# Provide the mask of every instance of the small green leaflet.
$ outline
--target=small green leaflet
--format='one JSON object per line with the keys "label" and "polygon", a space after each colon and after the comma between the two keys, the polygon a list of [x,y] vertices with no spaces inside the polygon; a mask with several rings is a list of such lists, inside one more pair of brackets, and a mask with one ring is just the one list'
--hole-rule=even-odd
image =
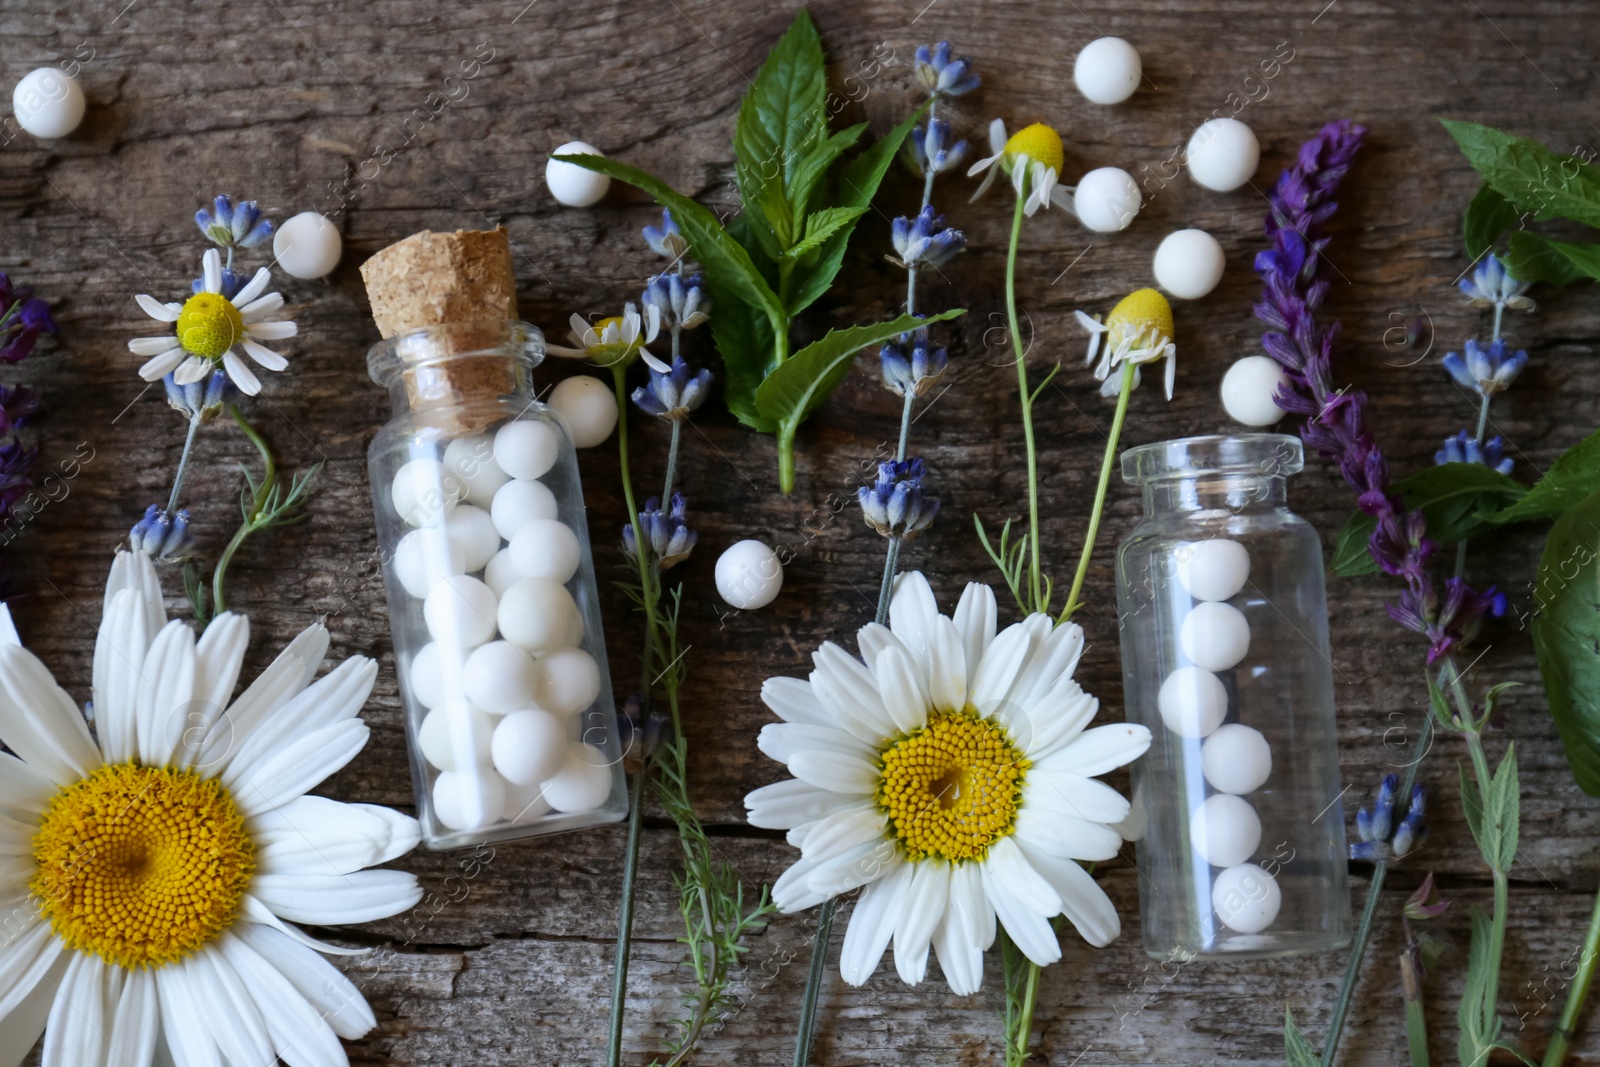
{"label": "small green leaflet", "polygon": [[804,9],[769,54],[742,101],[733,139],[736,179],[752,230],[767,258],[776,260],[794,240],[795,216],[787,191],[799,162],[810,153],[815,142],[827,136],[825,64],[820,38]]}
{"label": "small green leaflet", "polygon": [[1577,157],[1556,153],[1535,140],[1518,137],[1477,123],[1441,120],[1479,175],[1521,213],[1531,213],[1535,222],[1562,217],[1592,226],[1600,226],[1600,170]]}
{"label": "small green leaflet", "polygon": [[1500,870],[1509,871],[1514,864],[1519,842],[1520,816],[1520,785],[1513,741],[1508,743],[1506,752],[1495,774],[1490,792],[1491,815],[1497,826],[1497,840],[1498,844],[1497,865]]}
{"label": "small green leaflet", "polygon": [[[1528,487],[1508,476],[1479,464],[1453,463],[1427,468],[1397,483],[1395,487],[1408,508],[1422,508],[1430,537],[1441,543],[1450,544],[1472,534],[1485,524],[1484,512],[1496,512],[1529,493]],[[1358,511],[1349,519],[1337,539],[1330,568],[1338,576],[1352,576],[1377,572],[1378,566],[1368,551],[1368,542],[1376,526],[1376,519]]]}
{"label": "small green leaflet", "polygon": [[1578,280],[1600,278],[1600,244],[1557,241],[1526,231],[1516,231],[1511,238],[1505,263],[1513,276],[1524,281],[1548,283],[1559,287]]}
{"label": "small green leaflet", "polygon": [[[1463,233],[1467,254],[1475,261],[1491,248],[1503,232],[1517,221],[1518,213],[1514,207],[1488,184],[1483,184],[1470,203],[1464,215]],[[1519,278],[1526,277],[1518,273]]]}
{"label": "small green leaflet", "polygon": [[1565,512],[1553,525],[1540,561],[1534,592],[1536,611],[1531,624],[1531,633],[1550,709],[1576,782],[1588,795],[1600,797],[1600,491]]}
{"label": "small green leaflet", "polygon": [[845,226],[852,224],[865,212],[866,207],[825,208],[807,217],[803,239],[791,246],[785,255],[798,260],[818,248]]}
{"label": "small green leaflet", "polygon": [[1579,504],[1600,488],[1600,430],[1596,430],[1558,457],[1540,480],[1510,504],[1483,516],[1486,522],[1498,524],[1553,518]]}
{"label": "small green leaflet", "polygon": [[1286,1067],[1319,1067],[1320,1059],[1313,1047],[1298,1028],[1293,1019],[1292,1010],[1286,1008],[1284,1033],[1285,1037]]}

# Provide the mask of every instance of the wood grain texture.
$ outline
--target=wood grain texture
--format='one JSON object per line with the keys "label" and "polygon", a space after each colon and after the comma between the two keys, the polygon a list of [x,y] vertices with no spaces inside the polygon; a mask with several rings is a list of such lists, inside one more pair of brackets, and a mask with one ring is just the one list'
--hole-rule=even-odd
{"label": "wood grain texture", "polygon": [[[85,695],[109,552],[148,502],[164,499],[183,434],[156,390],[143,393],[125,340],[148,330],[131,294],[185,291],[202,250],[188,218],[219,190],[254,197],[278,220],[306,208],[336,213],[347,255],[328,281],[284,285],[302,334],[252,410],[289,468],[327,464],[309,524],[249,542],[234,562],[234,603],[253,617],[252,671],[313,617],[327,618],[335,654],[380,657],[367,751],[323,788],[332,797],[410,806],[411,792],[367,494],[364,448],[389,408],[365,374],[364,349],[376,339],[355,267],[377,249],[416,230],[506,226],[514,244],[524,317],[558,332],[570,312],[616,309],[656,266],[637,236],[654,209],[628,188],[588,212],[559,209],[541,185],[545,152],[580,137],[718,207],[733,203],[729,133],[745,83],[794,14],[794,0],[542,0],[448,6],[415,0],[75,4],[13,0],[0,9],[0,67],[12,81],[34,66],[78,59],[92,108],[78,135],[52,144],[16,134],[0,150],[0,267],[55,298],[63,343],[17,369],[50,404],[37,426],[48,466],[87,448],[93,458],[8,550],[22,634],[74,694]],[[1067,365],[1038,407],[1050,570],[1065,577],[1077,555],[1109,410],[1082,369],[1073,309],[1101,310],[1148,278],[1153,247],[1168,230],[1197,225],[1219,236],[1230,266],[1217,292],[1178,311],[1179,393],[1169,404],[1148,388],[1135,395],[1126,444],[1225,429],[1215,387],[1230,361],[1258,347],[1251,314],[1265,189],[1324,120],[1349,115],[1372,128],[1335,222],[1333,312],[1345,324],[1339,375],[1371,393],[1377,429],[1398,473],[1419,469],[1475,409],[1438,369],[1437,356],[1486,326],[1451,285],[1466,265],[1457,232],[1476,179],[1435,120],[1468,117],[1569,147],[1595,141],[1597,8],[1587,3],[1368,0],[1034,3],[1018,0],[820,0],[812,5],[849,118],[886,130],[912,102],[912,49],[947,36],[976,59],[985,87],[948,111],[961,133],[981,144],[989,117],[1053,123],[1067,135],[1068,174],[1118,164],[1146,183],[1147,207],[1125,234],[1091,237],[1057,211],[1033,220],[1019,265],[1019,301],[1033,329],[1033,363]],[[729,858],[753,881],[773,880],[794,855],[782,841],[742,826],[742,795],[780,775],[754,747],[764,677],[802,672],[820,640],[852,640],[871,612],[883,547],[846,501],[899,409],[867,358],[801,434],[797,493],[777,495],[774,447],[709,406],[691,426],[680,471],[702,547],[685,567],[688,717],[696,800]],[[432,895],[411,915],[342,934],[377,947],[348,968],[375,1005],[380,1025],[350,1053],[371,1064],[595,1064],[601,1055],[623,830],[496,847],[465,876],[462,853],[406,857]],[[1125,918],[1124,938],[1100,953],[1075,943],[1042,983],[1040,1062],[1055,1064],[1280,1064],[1284,1004],[1316,1035],[1326,1023],[1344,957],[1161,970],[1139,951],[1136,873],[1124,862],[1101,875]],[[948,333],[952,383],[913,429],[944,503],[944,520],[905,553],[948,603],[965,581],[991,578],[968,516],[998,520],[1025,508],[1013,376],[999,331],[1007,206],[1000,196],[967,206],[965,180],[952,178],[936,195],[973,247],[922,288],[927,304],[972,309]],[[1600,806],[1573,787],[1548,718],[1525,632],[1503,625],[1476,671],[1529,684],[1507,696],[1505,741],[1518,742],[1525,798],[1503,1007],[1511,1032],[1541,1050],[1600,875]],[[1460,946],[1431,985],[1437,1062],[1450,1062],[1469,902],[1487,902],[1486,877],[1452,796],[1456,750],[1444,743],[1426,767],[1434,835],[1416,866],[1392,878],[1341,1063],[1393,1066],[1404,1054],[1397,980],[1398,904],[1429,866],[1459,903],[1446,922]],[[1357,798],[1401,760],[1422,713],[1420,650],[1383,616],[1392,588],[1375,577],[1334,581],[1330,593],[1344,773]],[[862,989],[826,984],[818,1062],[836,1065],[996,1064],[998,999],[994,960],[985,993],[963,1001],[934,980],[910,990],[884,970]],[[1509,333],[1534,359],[1494,419],[1528,478],[1595,424],[1600,380],[1592,371],[1600,304],[1584,285],[1509,319]],[[783,917],[752,945],[735,1012],[705,1043],[704,1065],[787,1063],[812,918]],[[630,1065],[668,1037],[685,984],[672,875],[676,842],[659,820],[647,833],[630,1004]],[[1241,114],[1262,139],[1263,161],[1252,187],[1224,196],[1156,177],[1186,137],[1283,46],[1294,57]],[[891,315],[902,281],[885,261],[889,219],[915,204],[914,182],[896,172],[863,227],[837,287],[804,321],[808,333]],[[1116,487],[1088,587],[1083,682],[1116,717],[1121,697],[1109,548],[1139,517],[1135,495]],[[718,549],[752,535],[792,550],[784,594],[770,611],[720,616],[710,577]],[[212,559],[234,529],[237,464],[253,457],[236,432],[208,426],[188,494],[203,552]],[[1144,53],[1146,84],[1114,110],[1084,104],[1070,82],[1075,51],[1101,33],[1129,37]],[[582,456],[598,567],[616,565],[621,506],[614,452],[603,446]],[[1527,609],[1534,551],[1524,530],[1475,544],[1468,567]],[[1351,505],[1334,472],[1315,462],[1292,485],[1292,505],[1331,539]],[[620,594],[603,604],[618,691],[631,689],[636,630]],[[1431,324],[1431,353],[1395,347],[1395,329],[1422,314]],[[638,466],[656,478],[666,434],[640,424]],[[1573,1063],[1600,1064],[1600,1009],[1592,1006]],[[899,60],[864,79],[859,65],[888,48]]]}

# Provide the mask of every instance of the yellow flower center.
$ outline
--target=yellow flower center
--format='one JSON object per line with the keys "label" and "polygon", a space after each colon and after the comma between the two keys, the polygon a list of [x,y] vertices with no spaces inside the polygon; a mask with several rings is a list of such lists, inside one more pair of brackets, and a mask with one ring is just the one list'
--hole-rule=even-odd
{"label": "yellow flower center", "polygon": [[194,355],[213,360],[221,358],[244,335],[244,323],[241,314],[231,301],[219,293],[199,293],[185,301],[176,323],[176,336],[183,348]]}
{"label": "yellow flower center", "polygon": [[1056,131],[1041,123],[1034,123],[1012,135],[1007,141],[1004,149],[1007,156],[1025,155],[1031,160],[1036,160],[1061,175],[1064,164],[1064,150],[1062,140]]}
{"label": "yellow flower center", "polygon": [[891,745],[881,755],[882,773],[876,801],[889,816],[892,832],[912,860],[935,857],[954,862],[983,859],[989,845],[1012,832],[1028,762],[1013,744],[1003,727],[968,708],[960,712],[932,712],[927,725]]}
{"label": "yellow flower center", "polygon": [[221,783],[186,770],[122,763],[107,765],[61,791],[52,800],[31,843],[37,871],[29,886],[56,934],[73,950],[97,955],[106,962],[126,968],[157,967],[182,959],[231,926],[255,864],[254,846],[245,829],[244,818]]}
{"label": "yellow flower center", "polygon": [[1149,333],[1152,344],[1158,337],[1170,341],[1174,339],[1174,318],[1169,302],[1161,293],[1151,287],[1133,291],[1118,303],[1107,318],[1108,340],[1115,346],[1125,337],[1137,339]]}

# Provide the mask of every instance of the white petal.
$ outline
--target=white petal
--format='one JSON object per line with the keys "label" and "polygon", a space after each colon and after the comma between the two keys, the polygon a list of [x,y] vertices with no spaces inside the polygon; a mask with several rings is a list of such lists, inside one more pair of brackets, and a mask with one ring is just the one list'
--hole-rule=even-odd
{"label": "white petal", "polygon": [[1042,917],[1054,916],[1061,911],[1061,901],[1050,883],[1030,866],[1012,835],[998,840],[991,845],[982,864],[985,879],[993,878],[1003,884],[1008,892],[1018,903]]}
{"label": "white petal", "polygon": [[1113,788],[1099,780],[1064,771],[1048,771],[1035,768],[1027,773],[1023,804],[1039,805],[1056,812],[1106,824],[1117,823],[1128,817],[1130,802]]}
{"label": "white petal", "polygon": [[898,639],[888,627],[872,621],[858,630],[857,643],[861,657],[869,670],[876,671],[876,661],[883,651],[890,647],[905,649],[905,644]]}
{"label": "white petal", "polygon": [[270,1036],[277,1054],[293,1067],[346,1067],[347,1059],[337,1035],[324,1019],[288,980],[241,938],[229,933],[218,940],[218,948],[243,981],[251,995]]}
{"label": "white petal", "polygon": [[748,821],[752,826],[768,829],[787,830],[816,821],[847,805],[863,804],[861,796],[851,796],[820,788],[796,779],[786,780],[754,790],[745,797]]}
{"label": "white petal", "polygon": [[1046,635],[1013,686],[1008,701],[1014,707],[1025,709],[1031,708],[1053,688],[1062,677],[1070,677],[1075,671],[1084,647],[1083,629],[1075,623],[1067,623],[1052,629],[1050,620],[1043,616],[1037,616],[1043,623]]}
{"label": "white petal", "polygon": [[835,715],[835,723],[870,745],[879,746],[897,731],[878,693],[875,679],[862,663],[831,642],[826,642],[812,654],[816,667],[809,679],[813,693],[821,704]]}
{"label": "white petal", "polygon": [[86,776],[104,761],[78,708],[65,691],[59,687],[36,656],[19,646],[0,645],[0,738],[29,765],[59,785],[68,785]]}
{"label": "white petal", "polygon": [[170,322],[175,322],[181,313],[182,305],[178,303],[162,303],[148,295],[140,294],[135,296],[136,302],[145,313],[157,321]]}
{"label": "white petal", "polygon": [[1092,861],[1109,860],[1118,854],[1123,844],[1120,833],[1104,824],[1045,810],[1039,807],[1023,807],[1016,814],[1015,833],[1020,839],[1040,850],[1062,858]]}
{"label": "white petal", "polygon": [[375,1019],[360,992],[347,978],[311,951],[298,945],[277,931],[253,924],[244,924],[236,928],[239,937],[257,952],[326,1018],[338,1036],[351,1040],[361,1037],[375,1027]]}
{"label": "white petal", "polygon": [[176,1067],[221,1067],[222,1059],[215,1043],[211,1038],[201,1003],[191,987],[191,977],[182,965],[173,965],[154,972],[161,1020],[162,1038]]}
{"label": "white petal", "polygon": [[192,628],[182,620],[172,620],[156,635],[141,667],[141,680],[137,691],[136,736],[140,759],[146,766],[162,766],[172,762],[187,730],[193,724],[190,720],[195,682],[195,638]]}
{"label": "white petal", "polygon": [[801,751],[850,755],[868,761],[875,759],[877,752],[849,734],[832,726],[814,726],[806,724],[775,723],[765,725],[758,735],[758,747],[761,752],[777,762],[787,764],[794,754]]}
{"label": "white petal", "polygon": [[1000,167],[991,165],[997,161],[993,158],[976,163],[969,171],[969,176],[976,173],[981,169],[988,168],[983,180],[968,201],[973,202],[980,198],[993,184],[1000,171]]}
{"label": "white petal", "polygon": [[785,870],[774,883],[771,890],[771,899],[783,913],[790,914],[815,906],[828,898],[831,894],[813,889],[808,882],[817,865],[803,857]]}
{"label": "white petal", "polygon": [[151,636],[145,629],[149,615],[137,589],[124,588],[119,590],[103,615],[94,650],[92,693],[99,741],[107,762],[125,762],[137,756],[137,701],[144,660],[148,650]]}
{"label": "white petal", "polygon": [[956,995],[972,995],[980,989],[983,971],[983,954],[989,943],[985,930],[994,924],[994,912],[983,892],[980,865],[968,863],[955,868],[951,878],[945,914],[934,934],[933,945],[950,988]]}
{"label": "white petal", "polygon": [[761,698],[768,708],[786,722],[823,726],[837,726],[835,718],[827,713],[817,701],[808,682],[802,679],[783,677],[774,677],[766,680],[762,685]]}
{"label": "white petal", "polygon": [[575,312],[569,316],[569,326],[575,342],[581,345],[587,345],[585,335],[590,332],[591,326],[584,317]]}
{"label": "white petal", "polygon": [[1166,357],[1164,380],[1166,398],[1170,401],[1173,397],[1175,385],[1175,373],[1176,369],[1175,350],[1174,346],[1168,346],[1168,353]]}
{"label": "white petal", "polygon": [[987,899],[995,909],[998,918],[1015,944],[1031,962],[1043,966],[1059,960],[1061,955],[1059,940],[1046,917],[1030,909],[1014,893],[1005,878],[997,876],[986,862],[983,866],[983,885]]}
{"label": "white petal", "polygon": [[1110,329],[1103,323],[1080,310],[1075,310],[1074,315],[1078,324],[1092,335],[1104,334]]}
{"label": "white petal", "polygon": [[891,938],[915,869],[913,864],[903,861],[895,863],[881,879],[866,886],[854,907],[841,950],[840,967],[842,977],[849,985],[858,986],[866,982],[876,969]]}
{"label": "white petal", "polygon": [[1097,776],[1132,762],[1147,751],[1151,742],[1150,730],[1141,724],[1117,723],[1094,728],[1083,733],[1075,740],[1058,751],[1038,761],[1040,769],[1069,771],[1088,777]]}
{"label": "white petal", "polygon": [[935,621],[932,633],[933,652],[931,658],[929,682],[929,702],[934,709],[947,712],[960,711],[965,705],[967,694],[966,657],[959,630],[952,619],[940,615]]}
{"label": "white petal", "polygon": [[795,777],[819,788],[837,793],[867,795],[875,793],[880,773],[875,765],[857,757],[807,751],[795,754],[788,768]]}
{"label": "white petal", "polygon": [[258,815],[250,820],[250,833],[257,846],[257,871],[267,874],[305,873],[335,876],[383,863],[409,850],[419,839],[416,820],[381,806],[348,804],[321,797],[303,796],[279,808]]}
{"label": "white petal", "polygon": [[997,156],[1003,154],[1008,140],[1006,127],[1003,119],[995,118],[988,126],[988,137],[992,152]]}
{"label": "white petal", "polygon": [[251,893],[285,920],[310,925],[333,925],[368,922],[396,915],[414,906],[421,898],[421,888],[411,872],[382,869],[354,871],[348,874],[256,874],[251,883]]}
{"label": "white petal", "polygon": [[965,588],[956,608],[953,618],[961,637],[966,656],[966,673],[969,688],[988,647],[995,637],[997,626],[997,606],[992,588],[979,583],[969,583]]}
{"label": "white petal", "polygon": [[230,612],[223,612],[211,620],[196,646],[196,671],[191,722],[184,734],[184,747],[191,761],[199,756],[214,723],[227,707],[238,680],[249,639],[248,617]]}
{"label": "white petal", "polygon": [[246,353],[253,361],[267,370],[276,371],[284,371],[288,366],[288,360],[280,354],[247,337],[242,343],[242,347]]}
{"label": "white petal", "polygon": [[175,384],[186,385],[204,380],[211,372],[214,366],[211,361],[198,356],[191,355],[179,366],[173,371]]}
{"label": "white petal", "polygon": [[[1025,154],[1018,154],[1012,159],[1011,181],[1015,194],[1019,197],[1024,197],[1029,169],[1029,160]],[[1025,205],[1025,214],[1030,215],[1034,212],[1027,208],[1032,205],[1033,197],[1030,195]]]}
{"label": "white petal", "polygon": [[259,268],[249,282],[234,295],[232,302],[236,308],[243,309],[252,302],[264,292],[271,279],[271,270],[264,266]]}
{"label": "white petal", "polygon": [[159,1032],[159,1012],[154,974],[147,970],[130,970],[125,972],[125,978],[117,1001],[113,1008],[109,1044],[113,1054],[108,1060],[107,1067],[148,1067],[152,1060]]}
{"label": "white petal", "polygon": [[146,630],[151,639],[165,625],[166,619],[162,589],[153,563],[145,552],[119,549],[114,558],[103,598],[103,610],[109,607],[116,594],[125,588],[135,590],[146,612]]}
{"label": "white petal", "polygon": [[929,655],[929,643],[934,620],[938,617],[937,603],[926,578],[919,572],[908,572],[895,577],[890,607],[890,628],[915,656]]}
{"label": "white petal", "polygon": [[1032,867],[1052,884],[1062,902],[1062,912],[1088,943],[1096,947],[1104,947],[1120,935],[1120,920],[1110,899],[1105,892],[1077,862],[1054,856],[1019,839],[1019,847]]}
{"label": "white petal", "polygon": [[245,331],[246,336],[259,340],[281,340],[296,336],[298,332],[297,324],[293,321],[285,320],[278,321],[256,322],[247,325]]}
{"label": "white petal", "polygon": [[894,951],[896,970],[902,981],[911,985],[917,985],[925,976],[928,952],[933,934],[946,910],[952,867],[946,862],[931,859],[914,863],[915,872],[901,911],[897,918],[894,936]]}
{"label": "white petal", "polygon": [[206,1015],[206,1026],[228,1064],[267,1065],[274,1059],[274,1051],[264,1023],[243,983],[221,952],[209,946],[183,960],[181,965],[185,971],[191,993]]}
{"label": "white petal", "polygon": [[316,940],[305,933],[297,927],[282,920],[265,904],[247,892],[242,899],[240,911],[240,921],[261,925],[281,933],[296,943],[321,954],[340,956],[355,956],[370,953],[370,949],[338,946]]}
{"label": "white petal", "polygon": [[277,750],[276,754],[244,775],[225,782],[233,792],[240,809],[247,817],[298,798],[344,766],[360,752],[370,735],[368,727],[358,720],[348,720],[329,727],[314,731]]}
{"label": "white petal", "polygon": [[106,966],[97,956],[72,952],[50,1013],[40,1060],[41,1067],[80,1067],[103,1064],[107,1051],[105,1034],[107,1027],[106,986],[109,978]]}
{"label": "white petal", "polygon": [[16,630],[14,622],[8,607],[4,603],[0,603],[0,643],[16,646],[20,646],[21,642]]}
{"label": "white petal", "polygon": [[880,809],[859,804],[831,814],[811,825],[805,835],[803,850],[809,858],[820,865],[863,845],[883,838],[888,815]]}
{"label": "white petal", "polygon": [[159,381],[174,370],[186,357],[185,350],[180,347],[172,347],[148,360],[140,367],[138,372],[142,380],[149,382]]}
{"label": "white petal", "polygon": [[59,958],[66,950],[61,941],[54,936],[48,923],[33,919],[23,919],[32,923],[19,932],[10,935],[11,939],[0,956],[0,1017],[4,1017],[17,1007],[39,983],[49,977]]}
{"label": "white petal", "polygon": [[319,623],[308,627],[297,636],[224,713],[211,730],[201,762],[206,767],[218,766],[238,752],[254,733],[280,708],[307,686],[327,651],[329,638],[327,629]]}
{"label": "white petal", "polygon": [[1098,711],[1099,701],[1083,691],[1072,677],[1063,677],[1049,693],[1014,717],[1010,725],[1013,737],[1030,759],[1036,762],[1044,759],[1078,738]]}
{"label": "white petal", "polygon": [[261,297],[246,305],[239,306],[241,317],[247,324],[258,322],[265,316],[282,308],[284,304],[284,299],[280,293],[274,292]]}
{"label": "white petal", "polygon": [[132,339],[128,342],[128,349],[132,354],[145,357],[157,356],[169,353],[176,349],[181,351],[181,346],[173,334],[153,337],[143,337]]}
{"label": "white petal", "polygon": [[929,702],[918,673],[911,661],[910,654],[899,648],[889,648],[877,658],[875,672],[878,689],[889,717],[899,732],[910,733],[926,725]]}
{"label": "white petal", "polygon": [[819,861],[807,880],[810,889],[825,896],[837,896],[876,880],[902,858],[894,843],[886,839],[864,842],[853,848]]}
{"label": "white petal", "polygon": [[221,292],[222,284],[222,265],[220,255],[215,248],[206,250],[202,257],[203,271],[203,288],[205,292],[215,294]]}
{"label": "white petal", "polygon": [[355,718],[369,695],[376,678],[377,664],[366,657],[356,656],[344,661],[326,675],[282,705],[274,714],[238,746],[222,776],[227,784],[249,775],[253,768],[272,758],[283,746],[291,744],[306,733]]}
{"label": "white petal", "polygon": [[57,788],[56,784],[47,777],[9,753],[0,753],[0,813],[24,822],[44,813]]}
{"label": "white petal", "polygon": [[253,396],[259,394],[261,387],[259,379],[231,348],[223,356],[223,365],[229,377],[240,390],[247,395]]}
{"label": "white petal", "polygon": [[1037,634],[1032,628],[1020,624],[1014,624],[998,635],[984,654],[971,680],[971,702],[980,714],[990,715],[1007,710],[1002,705],[1018,673],[1031,654]]}
{"label": "white petal", "polygon": [[68,953],[58,957],[54,969],[35,985],[9,1013],[0,1017],[0,1067],[18,1067],[31,1053],[46,1028],[46,1022],[56,1000],[56,991],[69,960]]}

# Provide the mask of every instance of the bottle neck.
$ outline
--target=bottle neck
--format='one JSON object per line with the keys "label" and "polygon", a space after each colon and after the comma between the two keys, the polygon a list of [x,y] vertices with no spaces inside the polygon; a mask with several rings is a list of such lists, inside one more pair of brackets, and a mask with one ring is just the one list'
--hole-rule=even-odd
{"label": "bottle neck", "polygon": [[493,401],[503,396],[532,397],[531,378],[526,361],[515,355],[498,352],[482,352],[469,355],[454,355],[432,361],[413,363],[391,377],[387,385],[391,406],[395,415]]}
{"label": "bottle neck", "polygon": [[1146,514],[1153,517],[1165,514],[1226,513],[1234,514],[1286,507],[1286,478],[1280,474],[1265,474],[1258,472],[1207,472],[1200,475],[1152,479],[1143,485],[1143,500]]}

